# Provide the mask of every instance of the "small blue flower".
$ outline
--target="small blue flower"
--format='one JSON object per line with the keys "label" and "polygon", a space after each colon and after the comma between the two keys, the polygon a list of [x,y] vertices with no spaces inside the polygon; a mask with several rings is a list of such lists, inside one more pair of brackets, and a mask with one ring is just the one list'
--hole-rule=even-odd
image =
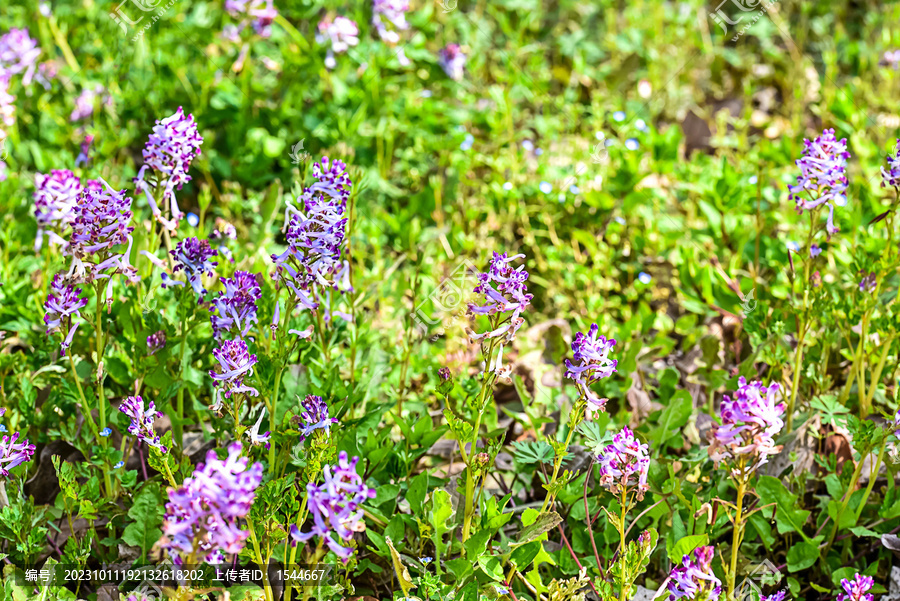
{"label": "small blue flower", "polygon": [[833,199],[834,204],[837,206],[842,207],[847,204],[847,200],[846,195],[840,194],[836,194]]}
{"label": "small blue flower", "polygon": [[626,113],[623,111],[616,111],[613,115],[613,119],[618,122],[620,122],[624,121],[626,117]]}
{"label": "small blue flower", "polygon": [[191,212],[186,215],[188,224],[192,227],[197,227],[199,224],[199,217],[195,214]]}
{"label": "small blue flower", "polygon": [[639,147],[639,143],[637,139],[633,138],[629,138],[625,143],[626,148],[633,151],[638,149]]}
{"label": "small blue flower", "polygon": [[507,191],[509,191],[513,189],[513,185],[512,183],[508,181],[503,184],[503,189]]}
{"label": "small blue flower", "polygon": [[635,127],[639,130],[643,132],[647,132],[649,129],[646,123],[643,119],[639,119],[635,121]]}
{"label": "small blue flower", "polygon": [[574,185],[574,184],[570,186],[570,192],[575,195],[579,194],[581,192],[577,185]]}
{"label": "small blue flower", "polygon": [[645,272],[640,272],[638,276],[639,281],[645,285],[650,283],[652,279],[651,275]]}
{"label": "small blue flower", "polygon": [[460,148],[462,150],[467,151],[472,148],[474,142],[474,138],[471,134],[467,134],[463,142],[461,143]]}
{"label": "small blue flower", "polygon": [[605,136],[603,132],[602,131],[598,131],[596,132],[595,133],[595,138],[600,141],[604,140],[605,138]]}
{"label": "small blue flower", "polygon": [[498,594],[506,595],[509,594],[509,589],[505,587],[503,587],[499,585],[494,585],[495,589]]}
{"label": "small blue flower", "polygon": [[542,155],[544,151],[540,148],[536,148],[534,152],[534,153],[536,156],[540,156]]}
{"label": "small blue flower", "polygon": [[114,469],[118,469],[124,466],[124,462],[123,461],[119,461],[114,465]]}
{"label": "small blue flower", "polygon": [[755,175],[751,176],[750,176],[749,180],[748,180],[751,185],[753,185],[757,184],[758,180],[758,177]]}
{"label": "small blue flower", "polygon": [[543,181],[542,181],[539,186],[540,191],[546,194],[552,193],[553,187],[549,182]]}
{"label": "small blue flower", "polygon": [[422,90],[420,94],[422,98],[428,98],[432,97],[433,94],[431,90]]}
{"label": "small blue flower", "polygon": [[0,433],[7,433],[8,431],[5,425],[0,425]]}
{"label": "small blue flower", "polygon": [[787,241],[786,245],[788,249],[795,252],[799,252],[800,247],[798,243],[794,241]]}
{"label": "small blue flower", "polygon": [[524,149],[529,152],[533,151],[534,149],[534,145],[532,141],[528,140],[524,140],[521,144]]}
{"label": "small blue flower", "polygon": [[111,428],[107,427],[98,433],[102,437],[108,437],[112,434]]}
{"label": "small blue flower", "polygon": [[419,559],[422,563],[426,565],[432,561],[433,561],[433,558],[429,556],[425,556],[427,557],[420,557]]}
{"label": "small blue flower", "polygon": [[616,216],[614,219],[616,222],[622,225],[624,225],[626,224],[626,220],[622,217],[620,216]]}

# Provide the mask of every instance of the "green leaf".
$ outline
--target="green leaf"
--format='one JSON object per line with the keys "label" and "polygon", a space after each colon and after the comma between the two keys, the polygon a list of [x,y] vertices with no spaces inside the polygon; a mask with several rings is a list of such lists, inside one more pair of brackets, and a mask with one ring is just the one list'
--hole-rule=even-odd
{"label": "green leaf", "polygon": [[537,556],[542,547],[542,541],[532,541],[516,548],[512,553],[510,557],[510,561],[515,564],[520,572],[524,572],[531,564]]}
{"label": "green leaf", "polygon": [[776,528],[781,535],[796,530],[808,543],[809,537],[801,530],[811,512],[797,508],[798,497],[790,492],[779,479],[771,476],[760,476],[757,485],[757,492],[763,505],[775,504],[777,508],[776,513]]}
{"label": "green leaf", "polygon": [[657,445],[663,445],[673,438],[676,430],[686,425],[692,413],[693,405],[690,394],[685,390],[679,390],[672,396],[667,405],[658,418],[658,425],[650,430],[648,437],[650,441],[657,441]]}
{"label": "green leaf", "polygon": [[477,563],[483,572],[496,581],[503,581],[504,577],[502,566],[498,558],[494,556],[483,556],[478,558]]}
{"label": "green leaf", "polygon": [[142,559],[146,558],[146,555],[162,534],[160,527],[163,517],[162,504],[159,497],[159,490],[156,484],[146,483],[134,499],[132,505],[128,511],[128,516],[134,521],[126,526],[121,539],[127,544],[141,549]]}
{"label": "green leaf", "polygon": [[679,565],[682,560],[683,556],[688,555],[695,549],[709,543],[709,538],[707,534],[702,534],[698,535],[693,535],[685,536],[678,540],[671,548],[667,549],[669,560]]}
{"label": "green leaf", "polygon": [[540,536],[558,525],[562,520],[558,513],[554,512],[548,512],[538,515],[534,522],[526,526],[518,533],[516,541],[509,544],[512,549],[526,544],[537,539]]}
{"label": "green leaf", "polygon": [[541,441],[534,442],[530,441],[527,442],[513,442],[515,460],[522,464],[539,464],[548,463],[552,461],[554,457],[554,453],[552,448],[548,443]]}
{"label": "green leaf", "polygon": [[809,541],[801,541],[789,547],[787,554],[787,564],[789,572],[797,572],[808,568],[815,564],[821,555],[818,546],[821,537]]}
{"label": "green leaf", "polygon": [[414,514],[419,513],[427,493],[428,481],[428,474],[424,472],[411,479],[406,495],[406,498],[410,505],[410,508]]}

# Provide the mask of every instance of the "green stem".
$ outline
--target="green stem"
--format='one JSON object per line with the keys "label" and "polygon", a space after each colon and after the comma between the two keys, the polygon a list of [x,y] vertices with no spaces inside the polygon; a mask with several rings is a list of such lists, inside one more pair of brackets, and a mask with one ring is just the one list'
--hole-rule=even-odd
{"label": "green stem", "polygon": [[[840,516],[844,513],[861,474],[863,464],[863,460],[868,451],[866,449],[866,453],[862,453],[853,473],[851,479],[848,489],[842,501],[841,507],[836,515]],[[839,520],[834,520],[834,524],[828,541],[820,557],[826,558],[829,551],[833,543],[839,528]]]}
{"label": "green stem", "polygon": [[[484,412],[485,399],[493,381],[493,374],[486,371],[476,406],[476,419],[472,436],[470,453],[467,458],[464,448],[464,443],[460,444],[463,457],[467,464],[466,477],[466,499],[464,521],[462,535],[463,543],[468,539],[475,510],[474,503],[475,486],[474,477],[474,470],[471,464],[477,453],[477,445],[482,417]],[[495,345],[494,339],[489,348],[486,365],[490,366]]]}
{"label": "green stem", "polygon": [[547,486],[548,492],[542,507],[541,509],[541,513],[547,510],[548,507],[554,496],[552,492],[552,488],[556,481],[562,463],[567,453],[567,450],[573,436],[575,430],[574,425],[570,423],[569,431],[566,438],[563,452],[557,456],[554,462],[554,469],[550,481]]}
{"label": "green stem", "polygon": [[82,410],[88,422],[95,437],[98,437],[98,429],[92,417],[91,410],[83,390],[81,383],[74,366],[74,360],[70,352],[68,354],[72,373],[78,390],[82,405]]}
{"label": "green stem", "polygon": [[736,576],[737,562],[739,550],[742,541],[743,527],[743,500],[746,490],[746,485],[743,460],[739,467],[741,476],[738,482],[736,506],[731,554],[730,567],[728,574],[728,582],[727,599],[734,599],[734,592]]}
{"label": "green stem", "polygon": [[266,601],[274,601],[273,591],[268,576],[268,558],[264,561],[261,553],[259,544],[255,530],[255,526],[251,519],[247,516],[247,521],[254,551],[254,556],[262,571],[263,575],[263,588]]}
{"label": "green stem", "polygon": [[[96,323],[95,327],[96,345],[96,354],[98,378],[98,405],[99,427],[100,432],[106,429],[106,413],[104,389],[103,382],[104,378],[102,372],[105,347],[105,341],[102,324],[102,307],[101,288],[99,284],[95,286],[96,306]],[[103,468],[104,483],[106,487],[108,495],[112,497],[114,493],[109,473],[109,465],[106,457],[104,455]],[[100,435],[100,441],[102,448],[106,451],[108,447],[107,437]]]}
{"label": "green stem", "polygon": [[[284,369],[284,364],[277,370],[272,397],[270,415],[270,435],[274,435],[276,428],[276,422],[277,404],[281,383],[282,376]],[[270,444],[269,453],[269,470],[274,473],[275,467],[275,458],[276,444]]]}
{"label": "green stem", "polygon": [[625,567],[625,561],[624,556],[625,552],[626,540],[625,520],[628,507],[627,498],[627,488],[623,485],[621,504],[622,502],[621,516],[619,526],[620,541],[619,556],[618,560],[621,566],[620,573],[620,592],[619,601],[626,601]]}
{"label": "green stem", "polygon": [[[183,431],[184,409],[184,358],[186,347],[186,341],[187,329],[186,327],[187,315],[186,311],[182,314],[181,325],[181,345],[179,357],[179,387],[177,393],[176,420],[173,424],[173,435],[175,443],[179,449],[183,449]],[[179,310],[181,310],[181,303],[179,303]]]}

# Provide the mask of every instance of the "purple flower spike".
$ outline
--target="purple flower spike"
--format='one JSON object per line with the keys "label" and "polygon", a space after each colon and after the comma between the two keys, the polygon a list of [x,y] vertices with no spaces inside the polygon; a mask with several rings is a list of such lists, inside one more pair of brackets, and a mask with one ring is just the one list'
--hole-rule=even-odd
{"label": "purple flower spike", "polygon": [[449,44],[438,52],[438,64],[450,78],[456,81],[462,80],[464,73],[467,57],[462,51],[458,44]]}
{"label": "purple flower spike", "polygon": [[158,448],[163,453],[167,453],[169,449],[160,443],[160,436],[156,434],[153,428],[154,420],[164,415],[157,411],[153,401],[149,401],[146,410],[141,396],[135,396],[124,399],[118,409],[132,420],[128,428],[128,432],[150,446]]}
{"label": "purple flower spike", "polygon": [[488,272],[478,274],[478,284],[474,289],[475,294],[483,295],[482,304],[471,303],[467,306],[470,314],[496,316],[499,326],[494,329],[478,334],[467,328],[467,333],[470,343],[482,340],[496,338],[501,340],[495,363],[487,367],[489,371],[501,377],[509,377],[512,365],[502,366],[503,347],[513,342],[518,330],[525,321],[520,315],[529,305],[533,296],[527,293],[527,280],[529,276],[523,264],[514,269],[510,264],[517,259],[525,257],[522,254],[511,256],[494,252]]}
{"label": "purple flower spike", "polygon": [[768,456],[779,451],[780,447],[775,447],[774,438],[784,427],[783,416],[786,404],[781,403],[781,387],[775,382],[766,387],[759,380],[748,384],[744,377],[739,377],[739,387],[732,398],[725,396],[721,405],[722,425],[717,427],[710,434],[712,438],[709,453],[712,459],[717,462],[727,458],[733,460],[740,456],[750,456],[753,460],[749,469],[754,469],[766,463]]}
{"label": "purple flower spike", "polygon": [[366,500],[375,496],[375,490],[367,487],[362,479],[356,471],[358,456],[349,461],[346,452],[340,451],[338,465],[324,467],[323,472],[324,483],[320,487],[311,482],[307,485],[308,503],[313,522],[311,531],[303,534],[297,525],[292,525],[290,531],[292,543],[305,542],[316,536],[322,538],[327,546],[346,563],[353,553],[353,548],[343,546],[334,537],[335,533],[340,540],[351,541],[354,532],[363,532],[365,528],[361,506]]}
{"label": "purple flower spike", "polygon": [[206,463],[197,467],[192,477],[185,480],[180,489],[170,489],[163,528],[165,539],[164,546],[172,555],[191,556],[198,548],[203,556],[194,558],[209,563],[224,563],[224,556],[239,553],[243,548],[249,532],[241,528],[241,520],[248,515],[255,498],[255,493],[261,482],[263,473],[262,464],[256,463],[248,468],[248,459],[241,456],[242,447],[240,443],[234,443],[228,447],[228,456],[223,460],[218,459],[215,451],[208,451]]}
{"label": "purple flower spike", "polygon": [[608,339],[603,336],[598,336],[599,329],[596,323],[592,325],[587,334],[577,333],[571,345],[573,350],[575,363],[566,359],[565,363],[567,368],[566,377],[573,380],[580,393],[586,400],[591,411],[601,411],[605,410],[606,399],[600,398],[589,389],[592,384],[611,375],[616,372],[617,360],[610,359],[609,355],[616,343],[616,339]]}
{"label": "purple flower spike", "polygon": [[299,417],[301,421],[301,425],[299,426],[301,442],[306,440],[315,430],[323,430],[327,435],[330,431],[331,425],[340,422],[335,418],[330,418],[328,406],[321,396],[307,395],[302,404],[303,410]]}
{"label": "purple flower spike", "polygon": [[34,207],[38,228],[35,244],[36,252],[41,249],[45,233],[53,244],[64,246],[66,242],[62,236],[63,230],[69,227],[75,219],[76,214],[75,210],[78,198],[82,191],[81,180],[69,170],[53,170],[48,174],[36,173],[35,178]]}
{"label": "purple flower spike", "polygon": [[224,399],[230,399],[234,393],[243,393],[254,397],[258,396],[258,391],[254,388],[244,384],[244,377],[253,375],[253,367],[258,361],[256,355],[249,354],[247,344],[242,340],[225,340],[221,346],[213,351],[213,356],[219,362],[218,371],[214,369],[209,371],[209,375],[215,382],[215,392],[214,403],[210,408],[217,411],[222,408]]}
{"label": "purple flower spike", "polygon": [[46,312],[44,319],[48,334],[62,328],[68,330],[61,346],[61,350],[64,354],[71,344],[76,330],[81,322],[80,310],[86,306],[88,301],[87,297],[81,297],[82,289],[67,284],[61,275],[57,274],[52,281],[47,300],[44,305]]}
{"label": "purple flower spike", "polygon": [[152,356],[159,350],[165,347],[167,339],[164,331],[157,331],[157,332],[147,337],[148,356]]}
{"label": "purple flower spike", "polygon": [[[802,172],[797,179],[798,183],[790,188],[790,199],[796,202],[797,211],[801,213],[805,210],[810,210],[825,204],[829,210],[827,229],[830,236],[840,230],[833,223],[834,206],[843,206],[848,202],[845,194],[847,189],[846,166],[850,155],[847,151],[847,139],[837,140],[833,129],[829,129],[812,141],[805,139],[803,157],[795,162]],[[803,192],[809,197],[803,197]]]}
{"label": "purple flower spike", "polygon": [[[133,227],[129,225],[132,217],[131,200],[124,191],[115,191],[103,180],[89,180],[83,189],[76,204],[70,241],[64,252],[74,259],[69,274],[79,281],[91,282],[102,279],[109,279],[105,296],[107,303],[112,303],[113,274],[124,274],[131,283],[139,280],[135,268],[130,265],[129,258],[131,252]],[[128,243],[124,252],[115,252],[113,247]]]}
{"label": "purple flower spike", "polygon": [[693,561],[687,554],[683,557],[681,565],[676,566],[670,574],[667,587],[670,594],[669,601],[675,601],[679,599],[688,599],[694,601],[717,601],[721,593],[721,581],[714,575],[711,565],[714,554],[713,546],[702,546],[694,550],[694,557]]}
{"label": "purple flower spike", "polygon": [[326,68],[332,69],[337,65],[334,55],[346,52],[350,47],[355,46],[359,43],[359,30],[357,24],[352,20],[342,16],[338,16],[333,19],[326,18],[318,23],[318,32],[316,36],[317,43],[330,42],[325,61]]}
{"label": "purple flower spike", "polygon": [[887,170],[883,165],[881,169],[882,177],[882,182],[881,186],[884,188],[889,187],[895,188],[895,190],[900,191],[900,139],[898,139],[893,154],[888,155],[887,160]]}
{"label": "purple flower spike", "polygon": [[[219,254],[212,248],[207,240],[199,240],[195,237],[181,240],[171,252],[174,259],[174,267],[173,272],[184,271],[187,279],[196,293],[200,296],[206,295],[207,290],[203,287],[202,278],[204,274],[210,277],[214,275],[214,269],[219,264],[211,259]],[[165,277],[163,287],[174,285],[182,285],[184,284]]]}
{"label": "purple flower spike", "polygon": [[20,437],[20,433],[15,433],[11,436],[3,436],[0,440],[0,475],[5,476],[9,476],[9,470],[12,469],[25,462],[30,461],[35,451],[36,447],[26,439],[22,442],[16,442]]}
{"label": "purple flower spike", "polygon": [[869,591],[874,585],[874,579],[869,576],[864,576],[857,573],[852,579],[842,579],[841,585],[845,592],[838,596],[836,601],[873,601],[874,597]]}
{"label": "purple flower spike", "polygon": [[[187,173],[193,160],[201,153],[200,147],[203,141],[192,115],[185,115],[181,106],[173,115],[157,121],[143,151],[144,163],[134,180],[136,191],[145,194],[154,217],[170,231],[176,230],[179,221],[184,215],[180,210],[176,201],[175,190],[179,190],[192,179]],[[152,170],[155,180],[153,187],[146,181]],[[163,214],[160,205],[169,207],[168,218]],[[153,197],[154,187],[159,196]]]}
{"label": "purple flower spike", "polygon": [[256,302],[261,299],[260,276],[242,271],[236,271],[233,278],[223,278],[222,282],[226,290],[213,300],[213,305],[209,310],[219,314],[210,316],[215,338],[219,340],[229,334],[241,338],[246,337],[252,326],[258,322]]}
{"label": "purple flower spike", "polygon": [[310,211],[319,204],[327,203],[339,205],[343,215],[352,187],[352,182],[347,172],[345,163],[337,159],[330,161],[328,157],[323,157],[320,161],[313,164],[312,169],[313,176],[316,181],[309,187],[304,189],[302,197],[306,210]]}
{"label": "purple flower spike", "polygon": [[600,468],[600,484],[618,496],[636,486],[637,499],[642,499],[648,489],[647,478],[650,461],[649,456],[649,445],[640,443],[629,428],[625,427],[622,431],[616,434],[613,439],[613,443],[607,446],[597,458]]}
{"label": "purple flower spike", "polygon": [[782,590],[767,596],[761,596],[759,601],[784,601],[786,597],[787,592],[786,590]]}

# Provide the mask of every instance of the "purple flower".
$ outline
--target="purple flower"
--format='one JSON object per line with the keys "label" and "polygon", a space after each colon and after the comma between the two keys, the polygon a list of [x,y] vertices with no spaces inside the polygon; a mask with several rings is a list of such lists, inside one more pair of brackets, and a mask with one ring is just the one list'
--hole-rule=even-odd
{"label": "purple flower", "polygon": [[359,32],[357,24],[352,20],[342,16],[336,16],[333,20],[327,17],[319,22],[316,37],[318,43],[330,42],[325,61],[325,68],[332,69],[337,65],[333,55],[345,52],[352,46],[356,46],[359,42]]}
{"label": "purple flower", "polygon": [[42,53],[36,40],[29,37],[28,29],[11,28],[8,33],[0,37],[0,78],[23,73],[23,85],[29,86],[36,70],[38,56]]}
{"label": "purple flower", "polygon": [[81,322],[80,310],[86,306],[88,301],[87,297],[81,297],[82,289],[67,284],[61,274],[56,274],[52,282],[47,300],[44,305],[46,311],[44,321],[47,327],[46,334],[62,329],[67,331],[61,346],[64,354],[71,344],[76,330]]}
{"label": "purple flower", "polygon": [[210,310],[219,314],[210,316],[215,338],[220,341],[226,334],[231,334],[244,339],[254,323],[258,323],[256,302],[261,298],[260,276],[245,271],[236,271],[233,278],[225,278],[221,280],[226,289],[213,300]]}
{"label": "purple flower", "polygon": [[167,453],[169,449],[160,443],[160,436],[156,434],[153,428],[154,420],[164,415],[157,411],[153,401],[149,401],[145,411],[144,401],[140,395],[124,398],[118,409],[132,420],[128,428],[129,433],[150,446],[158,448],[163,453]]}
{"label": "purple flower", "polygon": [[233,443],[227,448],[228,456],[223,460],[218,459],[215,451],[208,451],[206,463],[197,467],[192,477],[185,480],[180,489],[170,489],[163,528],[166,540],[164,546],[170,553],[191,556],[200,551],[194,558],[209,563],[224,563],[224,554],[235,554],[240,552],[249,533],[241,528],[241,521],[249,512],[255,498],[255,492],[262,480],[263,471],[261,463],[255,463],[248,468],[248,459],[241,456],[242,447],[240,443]]}
{"label": "purple flower", "polygon": [[[847,139],[837,140],[833,129],[829,129],[812,141],[806,139],[802,158],[795,162],[801,171],[797,185],[790,186],[790,199],[795,201],[799,214],[806,210],[811,210],[825,204],[829,209],[827,228],[829,235],[840,231],[833,223],[834,205],[844,206],[847,201],[845,194],[847,189],[846,166],[850,155],[847,151]],[[808,193],[808,198],[800,197],[803,192]]]}
{"label": "purple flower", "polygon": [[39,251],[42,246],[44,235],[47,235],[51,243],[62,246],[67,244],[62,236],[63,230],[69,227],[75,219],[78,198],[83,189],[79,178],[70,170],[53,170],[48,174],[36,173],[35,178],[34,207],[35,215],[38,225],[38,230],[35,242],[35,250]]}
{"label": "purple flower", "polygon": [[715,576],[711,567],[714,551],[713,546],[701,546],[694,550],[694,557],[693,561],[688,555],[683,556],[682,563],[674,568],[670,574],[667,587],[670,594],[669,601],[674,601],[680,599],[689,599],[693,601],[717,601],[721,593],[721,583]]}
{"label": "purple flower", "polygon": [[463,78],[467,57],[462,51],[458,44],[449,44],[438,52],[438,64],[452,80],[459,81]]}
{"label": "purple flower", "polygon": [[19,443],[17,441],[21,434],[17,432],[11,436],[3,436],[0,440],[0,475],[5,476],[9,476],[9,470],[14,468],[23,463],[30,460],[36,449],[35,445],[30,444],[27,439]]}
{"label": "purple flower", "polygon": [[[215,261],[211,261],[212,257],[217,256],[218,252],[210,246],[208,240],[200,240],[194,237],[181,240],[171,252],[174,262],[173,272],[183,271],[194,292],[201,296],[205,295],[207,291],[203,286],[202,277],[205,274],[210,277],[214,275],[214,268],[219,264]],[[175,285],[183,285],[183,282],[173,280],[163,275],[163,287]]]}
{"label": "purple flower", "polygon": [[882,178],[882,182],[881,186],[884,188],[889,187],[893,187],[900,192],[900,140],[898,138],[894,153],[887,156],[887,170],[883,165],[881,168]]}
{"label": "purple flower", "polygon": [[[131,232],[135,229],[129,225],[132,217],[131,202],[124,191],[115,191],[103,180],[89,180],[81,193],[75,207],[75,215],[71,225],[72,233],[64,253],[74,258],[69,274],[80,280],[88,282],[103,279],[109,280],[105,295],[107,303],[112,303],[113,274],[124,274],[131,283],[139,280],[135,268],[129,264],[132,241]],[[123,253],[113,252],[113,247],[127,243],[128,247]]]}
{"label": "purple flower", "polygon": [[259,431],[261,427],[262,421],[266,413],[264,408],[254,426],[247,431],[247,435],[250,440],[252,445],[257,446],[264,443],[267,450],[270,448],[270,431],[267,431],[260,436]]}
{"label": "purple flower", "polygon": [[361,505],[366,499],[375,497],[375,490],[367,487],[355,469],[359,458],[355,457],[348,461],[348,454],[341,450],[337,466],[325,466],[323,470],[323,483],[321,488],[311,481],[307,486],[308,504],[313,521],[312,530],[307,533],[302,533],[297,525],[292,525],[290,532],[294,544],[307,541],[316,536],[321,537],[327,546],[345,562],[353,555],[353,547],[343,547],[334,537],[335,533],[340,540],[351,541],[354,532],[361,532],[365,530]]}
{"label": "purple flower", "polygon": [[603,450],[597,458],[600,468],[600,484],[618,496],[624,493],[632,487],[637,487],[637,499],[642,499],[644,494],[649,489],[647,478],[650,461],[649,454],[649,445],[640,443],[629,428],[625,427],[622,431],[615,435],[612,443]]}
{"label": "purple flower", "polygon": [[822,253],[822,249],[816,244],[815,243],[811,245],[810,250],[810,258],[814,258],[818,256]]}
{"label": "purple flower", "polygon": [[[191,178],[187,173],[194,158],[200,154],[200,147],[203,141],[192,115],[185,116],[181,106],[174,114],[157,122],[143,151],[144,163],[134,180],[137,192],[144,192],[154,217],[170,231],[176,229],[179,221],[184,215],[178,207],[175,194],[176,187],[179,191]],[[168,203],[170,218],[165,217],[158,205],[166,206]],[[147,180],[152,177],[153,181],[152,186]]]}
{"label": "purple flower", "polygon": [[869,591],[874,586],[874,579],[869,576],[864,576],[857,573],[852,579],[841,579],[841,585],[845,592],[837,597],[837,601],[873,601],[874,597]]}
{"label": "purple flower", "polygon": [[213,355],[218,363],[218,371],[214,369],[209,371],[209,375],[215,382],[215,387],[214,403],[210,408],[216,411],[220,410],[223,405],[223,399],[230,399],[234,393],[243,393],[255,397],[259,394],[255,388],[244,384],[244,377],[253,375],[253,367],[258,361],[256,355],[250,355],[246,343],[242,340],[225,340],[221,346],[213,351]]}
{"label": "purple flower", "polygon": [[299,423],[300,439],[302,443],[317,430],[321,430],[328,434],[332,425],[340,422],[335,418],[330,418],[328,406],[321,396],[307,395],[302,404],[303,412],[293,420]]}
{"label": "purple flower", "polygon": [[889,66],[896,70],[897,70],[900,65],[900,50],[888,50],[883,53],[882,59],[879,63],[883,66]]}
{"label": "purple flower", "polygon": [[[271,25],[279,14],[275,8],[272,0],[226,0],[225,5],[226,10],[232,17],[238,17],[244,14],[251,19],[253,19],[253,28],[257,34],[264,38],[270,37],[271,33]],[[246,24],[245,22],[228,35],[233,36],[243,30]]]}
{"label": "purple flower", "polygon": [[372,20],[372,24],[376,29],[381,39],[390,44],[396,44],[401,40],[398,31],[404,31],[408,29],[409,25],[406,20],[406,12],[410,9],[408,0],[373,0],[372,10],[373,14]]}
{"label": "purple flower", "polygon": [[782,590],[767,596],[761,596],[759,601],[784,601],[786,597],[787,592],[786,590]]}
{"label": "purple flower", "polygon": [[167,339],[164,331],[161,330],[147,337],[148,356],[152,356],[159,350],[165,347]]}
{"label": "purple flower", "polygon": [[781,389],[778,383],[771,383],[767,388],[759,381],[754,381],[748,384],[743,376],[738,379],[739,387],[733,399],[726,395],[721,404],[722,425],[715,427],[709,453],[712,459],[717,462],[725,458],[735,459],[740,456],[751,456],[756,460],[751,469],[766,463],[768,455],[776,453],[780,448],[775,446],[774,438],[784,427],[783,416],[786,404],[781,403]]}
{"label": "purple flower", "polygon": [[452,374],[448,367],[442,367],[438,369],[438,373],[442,381],[446,381],[452,379]]}
{"label": "purple flower", "polygon": [[596,323],[592,325],[587,335],[580,332],[576,334],[571,346],[574,353],[575,364],[566,358],[565,362],[567,369],[566,376],[574,381],[580,393],[588,403],[590,411],[604,411],[606,399],[601,399],[589,389],[592,384],[611,375],[616,371],[617,360],[610,359],[609,355],[616,343],[616,339],[608,339],[603,336],[598,336],[599,329]]}
{"label": "purple flower", "polygon": [[877,283],[876,274],[873,272],[865,272],[864,270],[860,272],[862,277],[858,285],[861,292],[873,292],[877,287]]}
{"label": "purple flower", "polygon": [[234,225],[225,220],[220,217],[216,217],[216,229],[210,234],[210,239],[217,240],[229,239],[234,241],[237,237],[237,233]]}

